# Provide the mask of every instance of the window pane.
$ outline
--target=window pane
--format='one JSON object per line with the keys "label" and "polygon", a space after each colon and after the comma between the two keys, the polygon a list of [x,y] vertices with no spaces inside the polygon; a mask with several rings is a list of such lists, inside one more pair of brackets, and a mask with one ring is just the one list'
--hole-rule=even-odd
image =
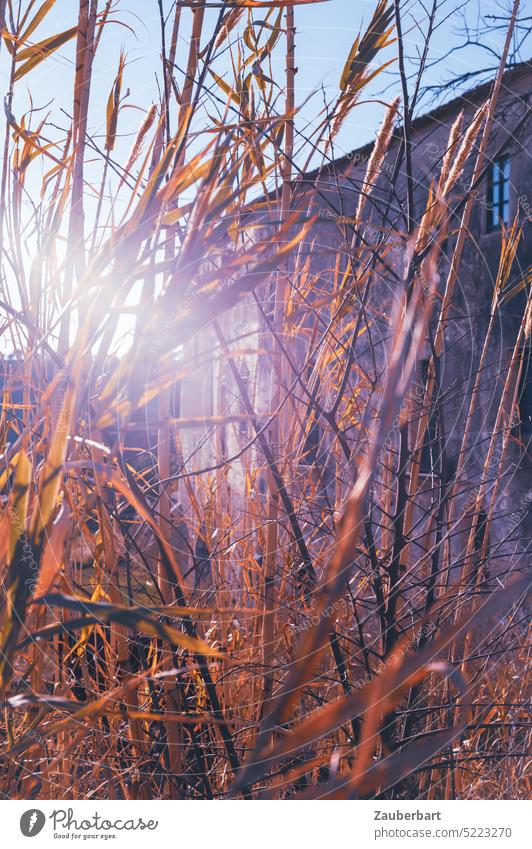
{"label": "window pane", "polygon": [[510,161],[509,157],[505,157],[502,161],[502,168],[504,179],[504,180],[509,182],[510,174]]}
{"label": "window pane", "polygon": [[509,201],[510,189],[510,185],[509,180],[505,180],[503,184],[502,183],[503,193],[503,202],[507,202]]}
{"label": "window pane", "polygon": [[509,157],[501,157],[491,163],[489,174],[488,189],[488,199],[489,205],[487,219],[488,230],[498,229],[502,223],[509,224],[510,204],[510,161]]}
{"label": "window pane", "polygon": [[491,198],[491,202],[495,209],[498,205],[499,201],[499,184],[495,182],[494,182],[492,187]]}
{"label": "window pane", "polygon": [[509,202],[505,201],[502,206],[501,212],[500,216],[502,221],[505,225],[509,223]]}

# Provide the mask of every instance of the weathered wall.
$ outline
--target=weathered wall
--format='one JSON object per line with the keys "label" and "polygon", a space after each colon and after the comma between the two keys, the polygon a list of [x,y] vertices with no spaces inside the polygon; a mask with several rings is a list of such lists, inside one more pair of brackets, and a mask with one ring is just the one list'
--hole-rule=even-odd
{"label": "weathered wall", "polygon": [[[444,426],[446,463],[456,464],[469,402],[488,323],[501,246],[501,231],[487,232],[487,181],[478,186],[467,245],[460,265],[454,301],[445,332],[445,351],[441,364],[441,392],[438,409]],[[402,287],[400,276],[405,228],[405,176],[400,174],[392,193],[390,186],[400,139],[393,140],[380,179],[367,204],[364,237],[371,246],[385,233],[386,261],[397,276],[390,275],[382,264],[376,264],[372,293],[367,305],[368,336],[357,357],[378,388],[386,360],[390,316]],[[311,254],[311,269],[324,293],[331,286],[338,257],[341,269],[346,268],[352,249],[352,223],[370,149],[364,147],[330,168],[308,176],[298,190],[295,201],[302,213],[316,215],[316,221],[303,249]],[[515,217],[519,205],[525,230],[510,277],[513,281],[524,275],[531,263],[532,173],[530,166],[530,121],[516,135],[512,132],[530,103],[532,77],[528,71],[506,76],[489,148],[491,158],[505,141],[511,161],[510,218]],[[480,398],[469,445],[464,489],[479,482],[488,439],[491,435],[512,348],[523,315],[524,293],[511,300],[497,315],[480,388]],[[208,417],[243,413],[226,359],[212,328],[207,328],[189,346],[184,356],[192,368],[182,387],[181,416]],[[271,372],[268,335],[260,333],[261,319],[251,297],[223,319],[223,331],[248,382],[251,401],[260,417],[268,413]],[[448,143],[449,128],[463,108],[465,126],[489,92],[484,87],[418,121],[414,125],[413,143],[416,219],[421,217],[431,181],[435,178]],[[532,533],[527,497],[530,489],[530,455],[517,439],[512,440],[497,503],[498,520],[494,526],[492,543],[501,542],[520,519],[519,535]],[[444,285],[460,216],[453,212],[469,183],[475,157],[473,153],[449,201],[449,239],[440,263],[440,291]],[[182,430],[184,456],[189,468],[199,469],[213,463],[212,439],[202,440],[209,427]],[[252,427],[231,422],[221,426],[213,425],[225,457],[237,455],[251,435]],[[234,495],[244,484],[238,459],[233,465],[228,479]],[[294,348],[302,362],[309,348],[303,338]],[[267,310],[270,305],[266,291],[257,291]],[[429,500],[435,483],[429,477],[425,484]]]}

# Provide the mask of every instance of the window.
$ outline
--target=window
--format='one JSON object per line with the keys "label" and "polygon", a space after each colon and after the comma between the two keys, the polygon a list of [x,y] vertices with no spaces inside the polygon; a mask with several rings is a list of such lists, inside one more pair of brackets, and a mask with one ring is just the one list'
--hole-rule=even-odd
{"label": "window", "polygon": [[[425,432],[420,463],[420,472],[423,474],[439,474],[441,470],[440,441],[439,440],[437,414],[436,409],[432,406]],[[429,364],[429,360],[421,360],[421,374],[423,386],[426,386]]]}
{"label": "window", "polygon": [[181,380],[176,380],[172,386],[170,392],[171,392],[170,399],[170,415],[172,418],[179,419],[181,416]]}
{"label": "window", "polygon": [[488,178],[487,213],[487,230],[490,232],[499,229],[502,224],[509,224],[510,190],[510,160],[508,156],[495,159],[490,166]]}

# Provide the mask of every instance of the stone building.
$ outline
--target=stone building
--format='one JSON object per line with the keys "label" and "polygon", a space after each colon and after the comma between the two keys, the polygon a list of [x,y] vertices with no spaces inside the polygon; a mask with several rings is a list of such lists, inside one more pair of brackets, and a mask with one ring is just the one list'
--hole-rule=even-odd
{"label": "stone building", "polygon": [[[524,228],[510,273],[509,291],[518,292],[498,309],[480,383],[480,397],[471,434],[467,471],[472,488],[478,482],[515,340],[524,312],[526,290],[530,286],[532,199],[530,100],[532,93],[532,66],[528,62],[506,72],[489,143],[487,174],[479,184],[449,320],[445,330],[445,353],[441,362],[440,393],[421,462],[429,489],[431,477],[441,473],[439,452],[434,449],[438,435],[444,438],[448,463],[456,463],[466,412],[488,326],[504,231],[517,217]],[[243,486],[244,465],[239,456],[252,434],[230,361],[213,326],[200,332],[182,355],[187,370],[181,385],[180,414],[189,423],[180,431],[184,462],[188,470],[208,469],[214,464],[213,446],[217,457],[233,458],[226,481],[236,496]],[[316,289],[323,299],[313,295],[324,316],[328,315],[327,295],[349,261],[344,228],[354,217],[373,144],[371,143],[296,179],[291,205],[315,220],[305,242]],[[272,348],[264,316],[271,312],[272,292],[264,285],[224,317],[220,326],[260,424],[271,414]],[[495,525],[495,538],[503,539],[518,515],[520,538],[530,539],[530,439],[532,435],[532,386],[529,349],[524,352],[517,406],[512,412],[512,436],[507,465],[507,477],[498,496],[499,519]],[[431,183],[437,178],[449,139],[449,130],[462,110],[464,131],[491,90],[488,82],[417,118],[412,124],[412,167],[414,178],[414,219],[418,224],[425,208]],[[391,265],[400,269],[406,250],[406,179],[403,166],[394,174],[403,136],[400,126],[394,132],[380,175],[365,208],[364,234],[370,244],[386,230]],[[379,281],[369,306],[375,343],[373,365],[368,351],[366,364],[377,382],[387,355],[386,337],[398,283],[378,268]],[[476,147],[454,189],[449,204],[449,227],[441,252],[439,270],[442,290],[460,221],[464,188],[469,187],[476,153]],[[308,446],[311,463],[323,466],[323,490],[326,503],[334,503],[334,473],[327,480],[328,442],[320,443],[319,423],[302,422],[298,439]],[[307,338],[291,339],[291,353],[310,379],[312,369]],[[266,213],[250,214],[250,241],[258,225],[267,228]],[[417,378],[422,382],[430,349],[427,344]],[[269,215],[278,208],[275,196],[270,197]]]}

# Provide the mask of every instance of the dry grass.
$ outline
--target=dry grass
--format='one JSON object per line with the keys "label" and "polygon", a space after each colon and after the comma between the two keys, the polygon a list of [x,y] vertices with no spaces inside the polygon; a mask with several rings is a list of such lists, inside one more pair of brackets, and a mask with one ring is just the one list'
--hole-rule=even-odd
{"label": "dry grass", "polygon": [[[320,262],[316,206],[331,210],[331,196],[301,194],[298,173],[316,151],[329,158],[335,136],[371,82],[382,50],[394,36],[393,8],[384,0],[348,57],[336,102],[326,105],[302,151],[294,100],[294,3],[220,3],[206,16],[203,3],[180,3],[163,23],[161,101],[145,110],[130,150],[120,138],[129,68],[118,48],[107,104],[103,145],[90,136],[90,90],[102,34],[118,13],[112,5],[80,0],[78,26],[52,38],[38,36],[52,4],[0,2],[7,11],[2,52],[11,65],[1,191],[2,337],[6,351],[0,431],[2,615],[0,793],[6,798],[210,798],[231,795],[292,798],[421,797],[525,797],[528,789],[526,579],[518,559],[487,543],[490,523],[497,521],[497,500],[531,312],[530,299],[500,397],[493,436],[482,448],[484,471],[472,484],[465,466],[433,473],[429,487],[418,471],[431,410],[438,401],[438,366],[474,198],[466,190],[449,275],[440,281],[438,265],[453,187],[470,166],[473,185],[482,173],[500,81],[470,127],[453,126],[441,180],[433,185],[423,217],[403,239],[384,218],[370,230],[365,215],[386,157],[398,103],[391,104],[370,159],[354,220],[337,219],[337,248]],[[76,39],[71,125],[59,137],[46,117],[16,115],[15,89],[70,39]],[[177,381],[204,381],[210,367],[215,373],[216,409],[186,419],[171,401]],[[520,230],[517,222],[505,236],[485,351],[507,288]],[[411,389],[427,337],[434,351],[420,395]],[[286,50],[286,80],[273,80],[272,53]],[[479,388],[471,395],[460,456],[465,456]],[[381,300],[386,275],[393,279],[393,298]],[[388,330],[384,349],[374,339],[383,323]],[[179,29],[186,26],[188,54],[183,57]],[[130,334],[127,352],[117,342],[126,326]],[[397,252],[408,258],[404,275],[398,272]]]}

